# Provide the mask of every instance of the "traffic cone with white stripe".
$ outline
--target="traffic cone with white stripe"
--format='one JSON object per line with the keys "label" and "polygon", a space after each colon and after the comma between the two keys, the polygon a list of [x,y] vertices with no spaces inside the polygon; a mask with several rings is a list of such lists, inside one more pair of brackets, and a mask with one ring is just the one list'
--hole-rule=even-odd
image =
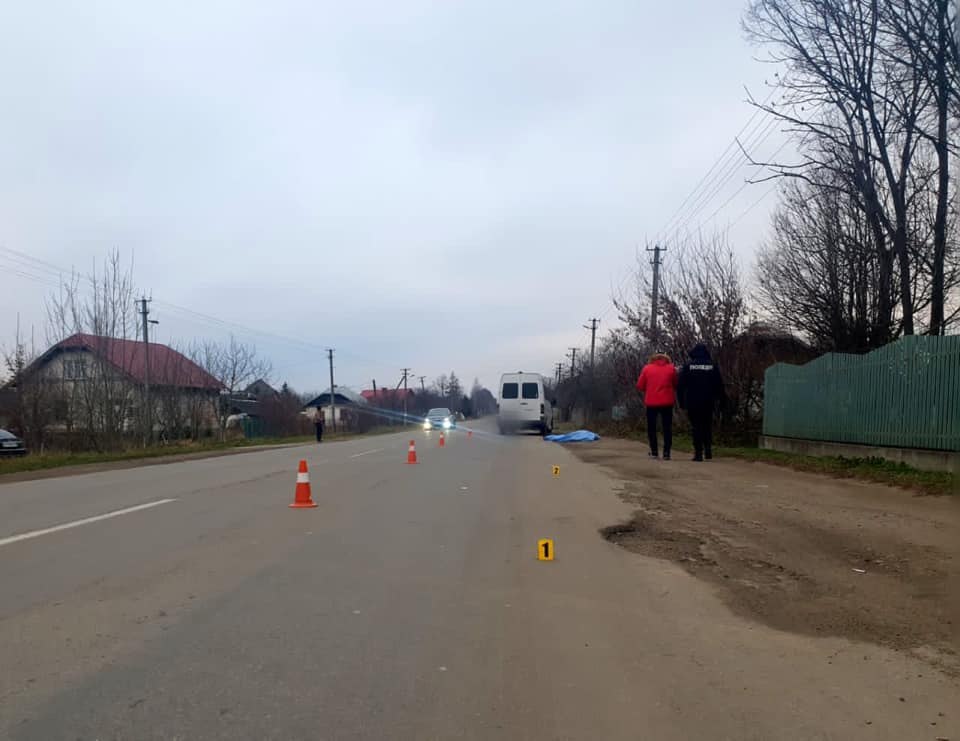
{"label": "traffic cone with white stripe", "polygon": [[445,438],[444,433],[445,432],[441,431],[439,437],[439,447],[441,448],[445,447]]}
{"label": "traffic cone with white stripe", "polygon": [[311,490],[306,460],[300,460],[299,465],[294,502],[287,506],[291,508],[313,508],[319,506],[311,499]]}
{"label": "traffic cone with white stripe", "polygon": [[415,441],[411,440],[409,444],[407,460],[407,464],[418,464],[417,457],[415,447]]}

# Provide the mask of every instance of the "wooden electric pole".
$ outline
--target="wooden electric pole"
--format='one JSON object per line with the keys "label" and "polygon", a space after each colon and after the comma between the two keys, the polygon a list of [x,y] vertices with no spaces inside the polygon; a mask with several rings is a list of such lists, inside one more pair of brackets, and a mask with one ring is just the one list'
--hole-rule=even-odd
{"label": "wooden electric pole", "polygon": [[149,320],[148,298],[144,297],[137,302],[140,306],[139,312],[142,320],[142,335],[144,350],[143,404],[144,440],[144,448],[152,441],[152,409],[150,397],[150,380],[149,325],[159,323],[155,320]]}
{"label": "wooden electric pole", "polygon": [[[653,261],[652,259],[653,270],[652,303],[651,310],[651,338],[655,345],[658,343],[658,315],[660,284],[660,268],[662,263],[661,254],[667,250],[655,244],[654,248],[647,248],[647,252],[653,252]],[[660,349],[655,347],[655,350]]]}
{"label": "wooden electric pole", "polygon": [[334,349],[331,348],[327,350],[329,362],[330,386],[330,398],[331,420],[333,432],[336,433],[336,414],[335,395],[334,372],[334,366],[333,361],[334,353]]}

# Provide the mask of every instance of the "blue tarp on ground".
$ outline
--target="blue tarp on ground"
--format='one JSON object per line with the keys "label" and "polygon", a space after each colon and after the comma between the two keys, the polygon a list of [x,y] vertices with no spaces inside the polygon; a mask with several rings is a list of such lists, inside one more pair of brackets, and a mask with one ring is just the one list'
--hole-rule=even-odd
{"label": "blue tarp on ground", "polygon": [[579,430],[574,432],[563,434],[556,434],[545,436],[544,439],[548,441],[563,443],[578,442],[589,442],[599,440],[600,436],[595,433],[585,430]]}

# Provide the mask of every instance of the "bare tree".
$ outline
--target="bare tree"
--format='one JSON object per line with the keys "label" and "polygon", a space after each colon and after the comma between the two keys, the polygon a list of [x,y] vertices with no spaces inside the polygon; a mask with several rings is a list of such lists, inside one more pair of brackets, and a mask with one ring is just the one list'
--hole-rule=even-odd
{"label": "bare tree", "polygon": [[213,399],[218,399],[219,393],[202,385],[201,380],[195,377],[194,363],[188,358],[182,348],[175,345],[170,348],[171,352],[165,352],[152,359],[151,368],[152,386],[151,391],[152,417],[157,427],[157,434],[160,440],[165,441],[187,438],[198,439],[209,427],[210,411]]}
{"label": "bare tree", "polygon": [[[670,256],[661,269],[659,320],[655,331],[650,320],[652,294],[651,271],[647,260],[639,258],[634,282],[630,294],[613,299],[625,326],[608,334],[601,343],[597,373],[601,380],[597,387],[605,391],[595,402],[601,410],[626,403],[637,414],[639,403],[632,386],[652,351],[665,351],[678,363],[683,363],[691,347],[698,343],[705,343],[723,368],[733,403],[740,409],[750,409],[750,405],[740,400],[740,392],[756,394],[751,382],[755,374],[754,364],[745,362],[739,355],[745,348],[743,337],[752,323],[742,273],[725,233],[718,232],[711,235],[697,235],[671,246]],[[561,390],[560,398],[569,400],[577,388],[566,382]]]}
{"label": "bare tree", "polygon": [[866,216],[853,196],[840,189],[795,181],[786,183],[781,189],[781,203],[774,215],[772,240],[760,250],[756,271],[759,305],[780,325],[805,336],[821,351],[859,352],[887,343],[889,334],[882,293],[886,290],[871,252],[862,248],[871,238]]}
{"label": "bare tree", "polygon": [[718,232],[708,236],[702,235],[690,237],[671,247],[671,256],[662,267],[657,330],[653,331],[650,319],[652,300],[651,272],[646,260],[638,257],[633,288],[629,296],[615,297],[614,303],[629,332],[615,335],[618,341],[648,350],[663,350],[676,357],[683,357],[693,344],[704,341],[717,353],[748,324],[747,309],[743,279],[738,263],[724,233]]}
{"label": "bare tree", "polygon": [[931,92],[931,102],[927,114],[918,120],[919,133],[936,152],[936,177],[932,243],[930,313],[929,334],[943,334],[947,323],[945,314],[946,294],[949,287],[946,267],[948,259],[951,179],[950,158],[957,155],[958,123],[960,116],[960,56],[956,39],[951,31],[960,18],[951,17],[951,1],[945,0],[884,0],[884,12],[892,29],[895,43],[891,44],[890,54],[897,60],[908,62],[913,75],[923,81]]}
{"label": "bare tree", "polygon": [[119,447],[133,419],[144,411],[139,404],[140,388],[126,375],[132,360],[130,345],[112,341],[134,338],[137,326],[134,299],[136,294],[132,274],[132,265],[123,266],[118,250],[108,255],[100,269],[95,265],[91,273],[84,277],[75,274],[61,283],[58,291],[47,299],[47,333],[53,344],[73,334],[87,334],[92,352],[80,354],[69,362],[62,363],[44,377],[48,387],[57,389],[56,405],[61,407],[61,420],[70,434],[75,426],[82,428],[89,444],[97,450]]}
{"label": "bare tree", "polygon": [[310,422],[300,414],[302,405],[299,395],[289,387],[288,383],[283,383],[279,392],[263,396],[258,399],[264,424],[265,434],[276,436],[286,436],[308,433]]}
{"label": "bare tree", "polygon": [[32,343],[28,345],[21,335],[18,327],[13,350],[4,353],[4,363],[9,375],[8,385],[15,393],[14,409],[7,410],[13,414],[12,426],[20,432],[31,449],[40,451],[45,447],[48,428],[53,418],[52,400],[47,383],[38,374],[28,372],[31,366],[37,358],[37,352]]}
{"label": "bare tree", "polygon": [[456,412],[461,411],[463,395],[463,389],[460,380],[452,370],[447,381],[446,396],[447,406],[451,411]]}
{"label": "bare tree", "polygon": [[475,379],[470,394],[470,400],[472,409],[474,416],[479,417],[491,414],[496,411],[496,398],[491,392],[480,384],[479,379]]}
{"label": "bare tree", "polygon": [[[769,51],[767,60],[785,69],[775,77],[783,99],[756,105],[781,121],[799,142],[800,161],[792,164],[768,163],[778,177],[799,178],[816,187],[840,188],[862,208],[872,239],[862,247],[871,250],[877,269],[877,328],[890,327],[885,342],[898,332],[915,333],[917,306],[926,304],[928,286],[932,325],[942,326],[947,245],[945,201],[949,188],[942,114],[932,134],[928,122],[937,108],[936,73],[924,74],[924,58],[932,56],[916,42],[917,27],[929,26],[928,16],[945,22],[947,12],[933,12],[944,0],[917,0],[902,11],[899,3],[876,0],[753,0],[743,22],[749,37]],[[918,239],[912,231],[918,183],[917,172],[930,148],[939,149],[932,259],[929,264],[915,261]],[[942,78],[950,58],[940,54]],[[933,10],[914,13],[920,6]]]}
{"label": "bare tree", "polygon": [[211,411],[216,419],[221,440],[225,439],[229,406],[227,402],[232,395],[241,391],[257,379],[269,377],[272,366],[268,360],[259,356],[254,345],[241,342],[232,334],[226,343],[219,343],[211,341],[195,344],[190,348],[189,353],[193,360],[221,383],[223,389],[219,395],[210,399]]}

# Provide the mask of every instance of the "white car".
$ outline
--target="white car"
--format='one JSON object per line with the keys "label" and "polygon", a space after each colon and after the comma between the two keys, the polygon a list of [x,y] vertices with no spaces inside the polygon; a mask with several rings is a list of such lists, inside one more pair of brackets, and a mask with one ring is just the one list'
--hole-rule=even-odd
{"label": "white car", "polygon": [[546,397],[545,383],[542,375],[534,373],[526,373],[522,372],[502,374],[499,391],[499,403],[498,424],[501,434],[511,433],[523,430],[536,430],[545,435],[553,431],[554,419],[553,402]]}

